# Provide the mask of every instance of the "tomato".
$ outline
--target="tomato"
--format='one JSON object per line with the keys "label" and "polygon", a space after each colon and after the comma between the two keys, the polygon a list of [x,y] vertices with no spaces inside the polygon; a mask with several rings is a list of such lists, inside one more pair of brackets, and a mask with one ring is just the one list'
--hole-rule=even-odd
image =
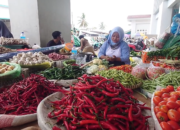
{"label": "tomato", "polygon": [[160,92],[167,93],[170,91],[168,89],[164,88],[160,90],[162,91]]}
{"label": "tomato", "polygon": [[163,93],[164,92],[158,91],[157,91],[153,94],[156,96],[157,96],[161,97]]}
{"label": "tomato", "polygon": [[168,108],[166,105],[162,105],[160,106],[159,107],[160,111],[167,113],[169,109]]}
{"label": "tomato", "polygon": [[157,118],[159,122],[166,121],[168,121],[168,117],[167,114],[161,111],[159,111],[156,115]]}
{"label": "tomato", "polygon": [[180,95],[180,91],[176,91],[177,94]]}
{"label": "tomato", "polygon": [[167,101],[162,101],[157,105],[161,106],[162,105],[166,105],[167,103]]}
{"label": "tomato", "polygon": [[167,102],[168,100],[168,98],[166,98],[162,99]]}
{"label": "tomato", "polygon": [[177,91],[180,91],[180,85],[177,89]]}
{"label": "tomato", "polygon": [[171,85],[169,85],[165,88],[169,90],[169,92],[170,92],[174,91],[174,87]]}
{"label": "tomato", "polygon": [[167,102],[166,106],[170,109],[178,109],[180,106],[175,102],[170,101],[168,102]]}
{"label": "tomato", "polygon": [[155,114],[159,112],[160,111],[159,106],[156,106],[154,109]]}
{"label": "tomato", "polygon": [[154,96],[153,101],[155,104],[156,105],[160,104],[158,103],[162,101],[162,100],[163,99],[158,96]]}
{"label": "tomato", "polygon": [[168,93],[163,93],[161,97],[164,98],[169,98],[170,96],[170,94]]}
{"label": "tomato", "polygon": [[173,129],[174,130],[180,129],[180,127],[178,123],[174,121],[169,121],[167,122]]}
{"label": "tomato", "polygon": [[180,120],[180,113],[178,111],[171,109],[170,109],[167,114],[169,119],[173,121],[179,122]]}
{"label": "tomato", "polygon": [[156,66],[160,66],[160,63],[156,63]]}
{"label": "tomato", "polygon": [[179,95],[179,93],[177,92],[172,92],[171,91],[170,96],[176,95]]}
{"label": "tomato", "polygon": [[177,110],[180,114],[180,108],[179,108]]}
{"label": "tomato", "polygon": [[161,122],[160,125],[163,130],[173,130],[171,126],[166,122]]}
{"label": "tomato", "polygon": [[180,104],[180,100],[177,100],[176,102],[179,106]]}
{"label": "tomato", "polygon": [[180,96],[176,94],[171,96],[172,97],[173,97],[177,100],[179,100],[180,98]]}
{"label": "tomato", "polygon": [[177,99],[173,97],[171,97],[166,100],[169,101],[176,102]]}

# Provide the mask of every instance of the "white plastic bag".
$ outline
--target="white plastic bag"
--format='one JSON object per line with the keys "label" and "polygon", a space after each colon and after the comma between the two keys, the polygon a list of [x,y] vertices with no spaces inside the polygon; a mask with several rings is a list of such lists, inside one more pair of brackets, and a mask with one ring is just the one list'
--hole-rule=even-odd
{"label": "white plastic bag", "polygon": [[147,70],[145,66],[142,64],[140,64],[134,67],[133,68],[131,74],[136,77],[138,78],[145,79],[146,75],[146,70]]}
{"label": "white plastic bag", "polygon": [[150,66],[147,70],[147,74],[150,79],[155,79],[159,77],[161,75],[165,73],[165,69],[161,67],[157,67],[152,64],[152,61],[150,65]]}

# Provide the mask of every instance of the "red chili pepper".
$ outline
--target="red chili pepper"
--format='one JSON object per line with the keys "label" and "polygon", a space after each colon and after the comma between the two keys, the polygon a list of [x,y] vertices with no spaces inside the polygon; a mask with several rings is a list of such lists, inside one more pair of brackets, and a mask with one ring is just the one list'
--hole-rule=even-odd
{"label": "red chili pepper", "polygon": [[107,119],[106,117],[108,109],[110,107],[106,106],[104,112],[104,119],[108,120]]}
{"label": "red chili pepper", "polygon": [[121,98],[113,98],[112,97],[111,102],[115,101],[119,101],[125,103],[125,100]]}
{"label": "red chili pepper", "polygon": [[83,96],[86,101],[91,105],[97,115],[98,111],[95,106],[93,102],[86,96]]}
{"label": "red chili pepper", "polygon": [[110,118],[118,118],[126,120],[128,120],[128,118],[124,116],[115,114],[108,114],[107,117]]}
{"label": "red chili pepper", "polygon": [[131,103],[128,115],[129,121],[133,122],[131,121],[133,121],[132,112],[132,105]]}
{"label": "red chili pepper", "polygon": [[110,97],[114,97],[119,95],[119,91],[118,91],[115,93],[110,93],[104,90],[101,90],[101,92]]}
{"label": "red chili pepper", "polygon": [[64,120],[64,124],[65,124],[67,130],[70,130],[69,126],[67,121]]}
{"label": "red chili pepper", "polygon": [[141,110],[139,106],[137,106],[135,107],[139,110],[138,111],[136,114],[132,114],[134,118],[136,118],[140,116],[141,112]]}

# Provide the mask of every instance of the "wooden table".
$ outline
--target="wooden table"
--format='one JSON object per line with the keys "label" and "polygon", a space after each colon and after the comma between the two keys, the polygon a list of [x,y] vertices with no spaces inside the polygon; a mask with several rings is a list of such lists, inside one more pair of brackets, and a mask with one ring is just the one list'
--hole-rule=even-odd
{"label": "wooden table", "polygon": [[[7,128],[1,129],[4,130],[40,130],[40,127],[39,129],[38,124],[36,120],[35,122],[33,122],[20,126]],[[149,108],[151,105],[151,99],[147,99],[145,98],[141,95],[135,92],[134,91],[134,95],[133,93],[134,97],[135,97],[140,101],[146,103]]]}

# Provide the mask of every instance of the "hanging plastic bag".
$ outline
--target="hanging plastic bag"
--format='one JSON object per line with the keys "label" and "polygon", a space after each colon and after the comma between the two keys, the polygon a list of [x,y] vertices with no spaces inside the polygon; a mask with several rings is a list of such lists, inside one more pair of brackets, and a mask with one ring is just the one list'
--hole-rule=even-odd
{"label": "hanging plastic bag", "polygon": [[171,35],[170,33],[166,32],[164,32],[157,40],[155,43],[155,46],[159,48],[159,49],[163,48],[163,47]]}
{"label": "hanging plastic bag", "polygon": [[150,65],[150,66],[147,70],[147,74],[150,79],[155,79],[159,77],[161,75],[165,73],[165,69],[161,67],[157,67],[152,64],[152,61]]}

